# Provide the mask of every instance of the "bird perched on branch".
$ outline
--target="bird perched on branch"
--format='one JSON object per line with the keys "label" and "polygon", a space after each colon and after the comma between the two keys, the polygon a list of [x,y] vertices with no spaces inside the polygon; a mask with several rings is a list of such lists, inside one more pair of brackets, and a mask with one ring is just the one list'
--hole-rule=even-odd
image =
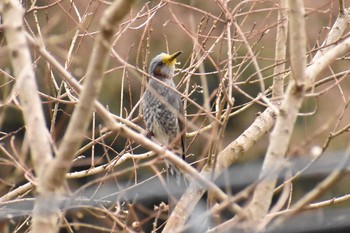
{"label": "bird perched on branch", "polygon": [[[176,87],[173,80],[176,62],[176,58],[183,52],[180,51],[170,55],[165,53],[162,53],[153,58],[149,67],[149,73],[151,77],[148,82],[142,101],[142,105],[144,120],[148,131],[146,135],[150,138],[155,138],[158,142],[167,147],[180,156],[185,160],[185,155],[184,136],[185,132],[184,127],[184,110],[180,95],[174,90]],[[183,177],[180,171],[167,160],[168,174],[176,176],[175,178],[178,185]]]}

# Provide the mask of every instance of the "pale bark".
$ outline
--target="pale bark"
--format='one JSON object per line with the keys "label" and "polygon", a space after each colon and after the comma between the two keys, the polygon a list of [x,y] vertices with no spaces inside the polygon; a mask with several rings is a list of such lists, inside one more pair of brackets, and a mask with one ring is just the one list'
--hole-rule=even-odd
{"label": "pale bark", "polygon": [[96,38],[91,57],[88,66],[86,77],[80,97],[62,141],[55,159],[45,167],[45,171],[39,178],[39,184],[37,190],[39,194],[37,198],[33,221],[33,232],[58,232],[57,218],[49,218],[48,214],[57,209],[56,196],[62,187],[66,179],[66,174],[70,167],[75,155],[81,144],[91,118],[92,109],[102,84],[102,78],[108,63],[109,54],[108,54],[114,33],[120,20],[129,12],[134,1],[119,0],[113,3],[103,14],[100,23],[100,32]]}
{"label": "pale bark", "polygon": [[[258,141],[267,131],[271,129],[275,121],[274,111],[268,107],[240,137],[234,141],[218,155],[218,163],[215,169],[215,177],[219,176],[227,167],[231,165]],[[191,184],[181,199],[168,220],[163,232],[180,232],[191,213],[206,190],[203,188],[196,187],[195,185]],[[328,51],[316,61],[307,68],[305,72],[306,87],[310,88],[313,84],[313,81],[319,76],[320,72],[331,64],[335,59],[344,55],[350,51],[350,37]],[[336,27],[339,31],[344,32],[347,24],[342,21],[337,20],[332,28]],[[204,168],[201,173],[205,176],[211,177],[211,169]],[[340,37],[335,37],[327,43],[334,43],[341,38],[342,33],[337,33]],[[349,16],[343,16],[341,17],[349,18]]]}
{"label": "pale bark", "polygon": [[[27,44],[26,33],[24,29],[23,17],[25,12],[19,2],[15,0],[0,2],[0,10],[3,16],[6,39],[10,53],[11,61],[16,79],[16,88],[19,93],[20,101],[25,122],[26,134],[30,148],[31,156],[36,174],[39,178],[44,176],[44,170],[51,161],[53,157],[50,142],[50,135],[46,127],[42,104],[38,93],[38,89],[35,78],[30,51]],[[40,230],[44,232],[52,232],[51,229],[57,229],[57,222],[56,209],[41,215],[35,212],[33,216],[33,221],[36,225],[32,232],[39,232]],[[37,189],[46,189],[39,183]]]}
{"label": "pale bark", "polygon": [[[249,149],[259,140],[264,136],[273,125],[275,120],[275,115],[273,109],[267,108],[264,112],[259,115],[250,127],[246,130],[234,141],[218,154],[216,165],[214,169],[215,171],[214,178],[216,178],[231,165],[235,162]],[[206,188],[199,186],[192,182],[178,203],[170,217],[163,231],[164,232],[180,232],[182,229],[185,223],[200,199],[206,191]],[[212,179],[213,168],[204,167],[201,174],[208,179]]]}
{"label": "pale bark", "polygon": [[274,69],[274,74],[272,90],[272,98],[277,99],[282,97],[284,93],[284,78],[285,64],[287,48],[286,43],[287,43],[288,25],[288,17],[287,4],[287,0],[280,0],[280,9],[278,13],[278,17],[277,21],[280,23],[277,26],[276,40],[275,55],[275,61],[277,64]]}
{"label": "pale bark", "polygon": [[16,90],[19,94],[21,106],[25,123],[27,137],[31,152],[34,168],[37,175],[40,176],[42,169],[52,160],[52,153],[50,143],[50,136],[46,125],[41,101],[38,93],[38,89],[33,68],[31,56],[27,41],[23,23],[24,10],[17,0],[11,0],[6,2],[0,1],[0,12],[2,13],[3,25],[8,48],[10,54],[11,62],[16,80]]}
{"label": "pale bark", "polygon": [[290,0],[288,5],[289,15],[290,47],[291,73],[292,78],[289,84],[274,128],[270,136],[270,142],[263,165],[260,177],[262,180],[257,186],[254,192],[252,201],[251,202],[247,209],[249,217],[254,221],[259,220],[266,215],[269,209],[279,172],[283,167],[283,160],[287,150],[297,116],[303,100],[306,88],[305,83],[306,55],[306,37],[304,15],[303,0]]}

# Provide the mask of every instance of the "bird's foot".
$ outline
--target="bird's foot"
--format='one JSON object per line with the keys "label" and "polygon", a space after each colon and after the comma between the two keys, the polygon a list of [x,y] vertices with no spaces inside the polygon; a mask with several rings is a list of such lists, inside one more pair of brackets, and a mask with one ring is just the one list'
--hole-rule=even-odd
{"label": "bird's foot", "polygon": [[152,131],[148,130],[145,136],[150,139],[153,137],[154,137],[154,133]]}

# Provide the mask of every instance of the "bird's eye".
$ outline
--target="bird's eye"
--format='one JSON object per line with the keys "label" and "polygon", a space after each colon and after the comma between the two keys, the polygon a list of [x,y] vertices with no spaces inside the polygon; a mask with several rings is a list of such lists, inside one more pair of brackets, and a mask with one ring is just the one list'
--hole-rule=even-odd
{"label": "bird's eye", "polygon": [[157,63],[157,66],[162,66],[164,63],[161,61]]}

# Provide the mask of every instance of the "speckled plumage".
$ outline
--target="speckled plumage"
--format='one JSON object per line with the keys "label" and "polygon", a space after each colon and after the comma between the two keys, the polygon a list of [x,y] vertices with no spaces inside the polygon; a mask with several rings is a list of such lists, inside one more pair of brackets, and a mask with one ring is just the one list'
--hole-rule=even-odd
{"label": "speckled plumage", "polygon": [[[184,158],[184,138],[183,121],[179,117],[180,114],[183,118],[183,108],[180,95],[166,86],[169,86],[175,89],[176,87],[172,79],[174,75],[175,65],[176,60],[175,57],[181,53],[177,53],[172,55],[164,54],[164,53],[157,56],[151,61],[149,71],[150,75],[157,79],[157,80],[150,78],[142,100],[142,105],[144,120],[148,131],[155,139],[163,145],[167,146],[182,157]],[[176,175],[180,172],[168,162],[167,163],[171,173]],[[169,56],[172,60],[168,62]],[[174,55],[174,59],[170,57]]]}

